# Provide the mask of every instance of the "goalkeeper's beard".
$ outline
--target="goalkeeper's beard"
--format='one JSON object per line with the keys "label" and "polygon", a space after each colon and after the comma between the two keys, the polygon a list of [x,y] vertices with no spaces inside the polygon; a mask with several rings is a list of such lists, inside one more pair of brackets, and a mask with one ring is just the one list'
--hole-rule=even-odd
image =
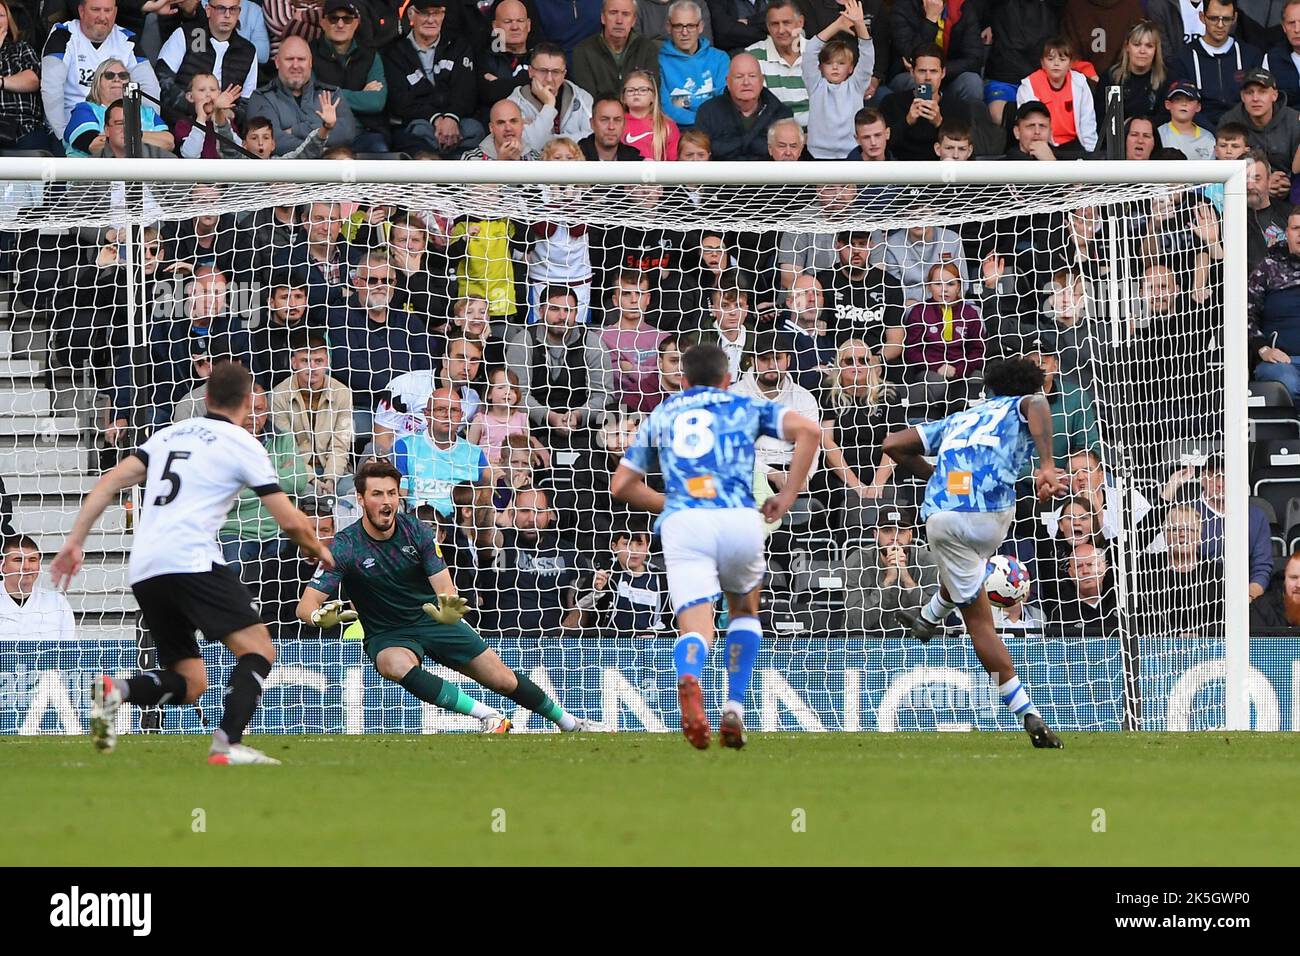
{"label": "goalkeeper's beard", "polygon": [[376,531],[386,532],[392,528],[395,518],[395,509],[390,505],[385,504],[373,509],[368,507],[364,510],[367,521]]}

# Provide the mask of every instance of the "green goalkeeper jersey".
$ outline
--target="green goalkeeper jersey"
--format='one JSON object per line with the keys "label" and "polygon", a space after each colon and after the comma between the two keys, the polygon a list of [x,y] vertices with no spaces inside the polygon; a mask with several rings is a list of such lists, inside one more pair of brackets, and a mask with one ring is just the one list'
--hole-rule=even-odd
{"label": "green goalkeeper jersey", "polygon": [[338,595],[340,585],[344,585],[364,625],[367,640],[395,632],[403,632],[432,623],[422,610],[422,604],[438,601],[428,579],[446,568],[434,532],[412,515],[398,512],[394,534],[387,540],[374,539],[365,529],[361,519],[335,535],[331,549],[335,562],[335,569],[320,568],[309,585],[333,597]]}

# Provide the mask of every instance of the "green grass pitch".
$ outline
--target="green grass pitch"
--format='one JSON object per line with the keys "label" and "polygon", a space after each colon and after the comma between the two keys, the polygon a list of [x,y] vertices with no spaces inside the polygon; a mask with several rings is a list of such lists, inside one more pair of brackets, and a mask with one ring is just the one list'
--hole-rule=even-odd
{"label": "green grass pitch", "polygon": [[[1178,865],[1293,864],[1300,856],[1300,829],[1291,825],[1300,779],[1300,738],[1293,734],[1068,734],[1064,751],[1034,751],[1023,734],[753,734],[745,751],[694,752],[679,735],[305,736],[249,738],[285,763],[281,767],[207,767],[206,739],[199,736],[124,736],[113,755],[97,754],[86,738],[0,738],[0,865],[135,865],[380,864],[413,865],[580,864],[801,864]],[[195,810],[201,811],[206,832],[194,832]]]}

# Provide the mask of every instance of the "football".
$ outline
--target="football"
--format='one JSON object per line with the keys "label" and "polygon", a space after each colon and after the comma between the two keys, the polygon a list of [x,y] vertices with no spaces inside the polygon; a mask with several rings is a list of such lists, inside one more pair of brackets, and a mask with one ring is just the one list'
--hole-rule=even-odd
{"label": "football", "polygon": [[991,602],[1001,607],[1012,607],[1025,599],[1030,589],[1030,575],[1021,563],[1013,557],[1002,555],[995,555],[988,561],[984,587]]}

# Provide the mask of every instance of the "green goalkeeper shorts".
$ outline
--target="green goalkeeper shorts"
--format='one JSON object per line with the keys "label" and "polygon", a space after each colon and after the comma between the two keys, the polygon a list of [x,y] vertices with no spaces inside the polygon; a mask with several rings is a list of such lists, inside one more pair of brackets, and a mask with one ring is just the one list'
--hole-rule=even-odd
{"label": "green goalkeeper shorts", "polygon": [[453,669],[459,669],[489,649],[488,645],[470,625],[462,620],[453,625],[440,624],[432,621],[410,628],[396,630],[372,637],[367,634],[364,645],[365,654],[374,662],[382,651],[391,647],[409,648],[420,659],[426,656],[438,663]]}

